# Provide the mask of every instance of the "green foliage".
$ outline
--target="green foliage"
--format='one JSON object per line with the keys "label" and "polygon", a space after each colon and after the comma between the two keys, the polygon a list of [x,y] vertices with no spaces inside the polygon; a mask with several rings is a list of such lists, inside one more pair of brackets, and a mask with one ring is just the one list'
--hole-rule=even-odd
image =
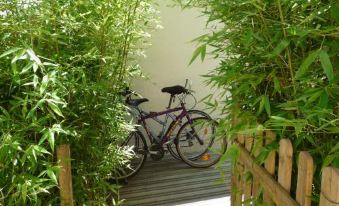
{"label": "green foliage", "polygon": [[37,1],[11,0],[1,0],[0,5],[0,156],[0,205],[57,205],[59,201],[57,184],[58,170],[55,151],[58,144],[71,143],[74,196],[77,205],[105,205],[111,195],[118,190],[118,186],[107,182],[109,178],[114,177],[114,170],[126,162],[126,157],[130,155],[130,151],[124,151],[117,145],[125,137],[131,127],[124,119],[125,109],[118,94],[119,90],[127,84],[130,77],[139,73],[136,57],[143,54],[143,49],[147,44],[148,31],[157,25],[156,11],[152,6],[152,0],[109,0],[97,1],[63,0],[52,1],[48,0]]}
{"label": "green foliage", "polygon": [[[339,167],[338,137],[339,131],[339,98],[338,75],[339,39],[338,0],[320,1],[292,0],[288,1],[280,0],[214,0],[210,1],[202,0],[176,0],[184,7],[199,7],[208,18],[208,23],[214,29],[212,33],[204,35],[197,39],[200,45],[195,53],[194,58],[201,52],[201,48],[208,46],[213,48],[212,55],[221,60],[220,65],[211,73],[207,75],[210,84],[224,90],[223,111],[225,115],[221,124],[227,131],[230,137],[237,133],[251,133],[255,132],[257,125],[261,124],[267,129],[275,130],[279,138],[291,138],[296,152],[303,150],[310,151],[317,165],[315,173],[315,195],[319,193],[321,167],[329,165]],[[236,116],[240,122],[237,126],[232,126],[232,120]],[[265,154],[268,148],[263,148]]]}

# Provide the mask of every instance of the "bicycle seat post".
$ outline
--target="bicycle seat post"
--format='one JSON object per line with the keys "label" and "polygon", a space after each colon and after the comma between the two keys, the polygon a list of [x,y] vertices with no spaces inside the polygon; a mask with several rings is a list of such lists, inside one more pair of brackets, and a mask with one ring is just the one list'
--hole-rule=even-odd
{"label": "bicycle seat post", "polygon": [[168,109],[170,109],[172,104],[173,98],[176,98],[174,97],[176,96],[172,95],[171,94],[169,102],[167,110]]}

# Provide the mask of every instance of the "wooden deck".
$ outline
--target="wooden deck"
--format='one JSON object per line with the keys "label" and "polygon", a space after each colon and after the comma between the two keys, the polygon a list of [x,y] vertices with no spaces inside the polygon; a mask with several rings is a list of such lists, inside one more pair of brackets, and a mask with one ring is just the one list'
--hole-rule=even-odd
{"label": "wooden deck", "polygon": [[121,189],[121,199],[125,199],[124,206],[171,206],[177,205],[184,206],[229,206],[230,186],[230,163],[225,163],[222,168],[225,173],[223,179],[220,175],[220,173],[215,167],[198,169],[190,167],[184,163],[173,158],[169,155],[166,155],[164,159],[159,161],[154,161],[149,157],[147,161],[142,169],[136,176],[129,180],[128,184]]}

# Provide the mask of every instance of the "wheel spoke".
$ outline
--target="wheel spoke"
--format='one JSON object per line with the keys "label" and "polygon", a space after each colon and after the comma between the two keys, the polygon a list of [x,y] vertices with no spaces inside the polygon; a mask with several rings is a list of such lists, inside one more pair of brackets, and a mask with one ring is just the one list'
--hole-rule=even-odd
{"label": "wheel spoke", "polygon": [[[189,123],[185,123],[179,131],[177,136],[178,140],[177,149],[178,153],[182,160],[188,164],[193,167],[208,167],[213,165],[218,162],[223,152],[219,152],[223,149],[215,149],[223,144],[219,144],[219,142],[215,141],[215,137],[216,123],[213,119],[205,117],[199,117],[191,119],[193,120]],[[216,153],[213,151],[218,151]]]}

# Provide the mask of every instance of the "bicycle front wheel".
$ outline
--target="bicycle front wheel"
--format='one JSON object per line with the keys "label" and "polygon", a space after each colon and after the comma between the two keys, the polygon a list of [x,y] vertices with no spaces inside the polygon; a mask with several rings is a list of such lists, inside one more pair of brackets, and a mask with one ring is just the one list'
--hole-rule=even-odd
{"label": "bicycle front wheel", "polygon": [[143,166],[146,160],[147,156],[147,148],[146,141],[141,132],[139,131],[133,131],[128,137],[121,146],[125,150],[129,151],[131,156],[129,160],[116,171],[116,179],[126,179],[131,177],[138,173],[138,172]]}
{"label": "bicycle front wheel", "polygon": [[182,160],[189,165],[193,167],[202,168],[209,167],[217,163],[224,152],[226,147],[224,140],[220,140],[216,138],[216,132],[217,122],[209,118],[203,117],[197,117],[193,118],[191,122],[186,122],[179,130],[176,139],[176,146],[177,152]]}

